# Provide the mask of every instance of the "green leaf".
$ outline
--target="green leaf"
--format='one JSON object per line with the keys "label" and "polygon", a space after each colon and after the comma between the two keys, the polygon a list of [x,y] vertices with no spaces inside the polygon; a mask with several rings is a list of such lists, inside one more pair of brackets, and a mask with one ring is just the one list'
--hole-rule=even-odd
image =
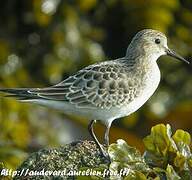
{"label": "green leaf", "polygon": [[[145,138],[144,139],[144,144],[146,148],[146,150],[144,154],[145,162],[152,167],[156,167],[154,170],[158,175],[163,174],[162,170],[166,170],[166,174],[168,179],[175,179],[180,177],[178,176],[185,177],[190,177],[192,174],[191,162],[192,156],[191,150],[190,148],[191,138],[190,134],[182,130],[177,130],[173,136],[172,135],[171,129],[170,125],[166,125],[161,124],[154,126],[151,130],[151,134]],[[160,172],[157,168],[157,166],[160,170]],[[173,174],[173,177],[171,177],[171,174]]]}
{"label": "green leaf", "polygon": [[116,141],[118,142],[116,143],[114,143],[109,146],[108,151],[109,155],[111,159],[111,160],[116,161],[125,162],[142,161],[144,161],[141,156],[140,152],[135,148],[128,145],[124,140],[120,139]]}
{"label": "green leaf", "polygon": [[172,134],[170,125],[169,124],[165,126],[164,124],[160,124],[155,126],[151,128],[151,134],[145,138],[143,140],[145,146],[147,150],[161,156],[161,155],[166,156],[169,149],[172,149],[172,151],[175,151],[177,147],[176,146],[174,142],[171,138],[171,134]]}
{"label": "green leaf", "polygon": [[172,166],[168,164],[166,171],[166,175],[168,179],[173,180],[180,180],[181,178],[176,172]]}
{"label": "green leaf", "polygon": [[135,148],[129,146],[124,140],[120,139],[116,141],[118,142],[116,143],[114,143],[109,146],[108,151],[111,161],[111,163],[109,167],[109,170],[114,171],[118,171],[118,172],[123,169],[127,170],[127,174],[126,179],[129,178],[135,178],[139,179],[138,177],[140,177],[140,179],[146,179],[145,176],[145,174],[149,173],[150,169],[145,162],[139,151]]}
{"label": "green leaf", "polygon": [[180,130],[177,130],[173,136],[174,137],[172,137],[176,144],[177,144],[182,141],[184,143],[187,145],[190,145],[191,141],[191,137],[189,133],[185,131],[178,129]]}
{"label": "green leaf", "polygon": [[168,157],[170,153],[174,153],[177,151],[177,147],[175,143],[171,137],[172,133],[171,128],[169,124],[165,126],[164,124],[160,124],[155,126],[151,128],[151,134],[144,138],[143,141],[146,148],[146,151],[144,155],[145,159],[147,163],[153,166],[164,167],[164,169],[167,165],[168,159],[170,157]]}

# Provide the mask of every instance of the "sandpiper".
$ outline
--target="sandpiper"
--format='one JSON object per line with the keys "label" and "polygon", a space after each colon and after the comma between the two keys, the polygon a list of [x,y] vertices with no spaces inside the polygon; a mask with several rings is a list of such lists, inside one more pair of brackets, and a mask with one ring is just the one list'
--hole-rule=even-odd
{"label": "sandpiper", "polygon": [[102,123],[106,125],[106,129],[104,137],[104,143],[109,146],[109,130],[113,121],[114,120],[121,117],[127,116],[139,109],[152,95],[158,87],[160,80],[160,73],[156,60],[163,55],[168,55],[185,62],[189,63],[188,61],[168,48],[166,35],[156,30],[146,29],[137,33],[131,42],[127,49],[125,57],[120,58],[91,65],[79,71],[58,84],[50,87],[42,88],[22,88],[0,89],[2,91],[10,94],[9,96],[14,97],[21,101],[34,103],[47,106],[61,110],[68,114],[75,114],[87,117],[90,121],[88,128],[91,135],[103,154],[107,155],[94,133],[93,126],[95,121],[100,119]]}

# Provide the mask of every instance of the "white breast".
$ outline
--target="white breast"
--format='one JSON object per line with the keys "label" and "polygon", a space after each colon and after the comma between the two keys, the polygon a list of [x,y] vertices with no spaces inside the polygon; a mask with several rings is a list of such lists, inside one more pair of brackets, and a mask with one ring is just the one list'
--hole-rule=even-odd
{"label": "white breast", "polygon": [[[120,110],[116,109],[116,111],[119,111],[119,113],[117,117],[115,118],[119,118],[122,117],[127,116],[136,111],[151,97],[157,88],[159,84],[160,80],[160,71],[156,63],[153,66],[153,67],[149,73],[146,80],[146,85],[142,91],[141,91],[140,95],[136,98],[130,103],[126,106],[119,109]],[[115,111],[115,109],[113,110]]]}
{"label": "white breast", "polygon": [[100,109],[94,108],[96,109],[82,108],[78,108],[74,106],[76,105],[70,104],[68,103],[43,100],[32,100],[32,102],[43,105],[62,110],[63,111],[68,114],[75,114],[89,118],[90,120],[95,119],[100,120],[105,124],[111,123],[113,120],[122,117],[127,116],[136,111],[150,98],[157,88],[160,81],[160,72],[158,67],[156,63],[155,62],[152,68],[151,67],[151,72],[148,73],[147,78],[145,78],[145,84],[144,89],[140,92],[139,96],[132,101],[132,102],[127,105],[120,107],[113,107],[110,109]]}

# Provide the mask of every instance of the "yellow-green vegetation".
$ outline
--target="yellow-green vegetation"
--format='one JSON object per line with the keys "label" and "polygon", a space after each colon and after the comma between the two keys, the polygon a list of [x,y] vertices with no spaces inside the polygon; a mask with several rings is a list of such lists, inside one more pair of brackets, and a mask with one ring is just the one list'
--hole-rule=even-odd
{"label": "yellow-green vegetation", "polygon": [[[49,177],[42,175],[34,175],[35,172],[47,172],[45,171],[53,172],[57,171],[64,174],[50,174],[49,178],[53,179],[72,179],[74,178],[79,180],[90,179],[102,179],[117,180],[115,179],[124,180],[171,180],[190,180],[192,176],[192,160],[191,137],[189,133],[179,129],[173,135],[170,125],[159,124],[153,127],[152,127],[150,135],[146,136],[143,140],[145,147],[144,153],[142,153],[136,148],[131,146],[125,141],[121,139],[117,140],[117,142],[110,145],[108,149],[108,152],[110,160],[102,156],[96,144],[92,141],[79,141],[68,144],[58,148],[42,149],[39,151],[31,154],[17,169],[20,172],[27,169],[30,170],[27,172],[33,172],[33,174],[28,174],[25,176],[15,176],[13,180],[31,179],[35,180],[46,179]],[[0,168],[4,168],[1,165]]]}
{"label": "yellow-green vegetation", "polygon": [[[143,140],[145,147],[145,151],[143,155],[135,148],[128,145],[125,141],[121,139],[117,140],[117,143],[110,144],[108,151],[111,161],[108,169],[112,172],[119,172],[123,169],[127,169],[127,176],[122,177],[119,179],[129,180],[133,179],[140,180],[153,180],[151,179],[160,180],[166,179],[171,180],[187,180],[191,179],[192,175],[192,160],[191,137],[189,133],[185,131],[178,129],[173,135],[170,125],[159,124],[151,128],[151,134],[144,138]],[[116,179],[117,177],[110,176],[109,179]]]}
{"label": "yellow-green vegetation", "polygon": [[111,144],[109,148],[109,154],[112,160],[110,168],[118,170],[122,168],[126,168],[130,169],[130,175],[124,179],[142,179],[140,180],[148,179],[167,179],[171,180],[172,179],[176,180],[178,179],[187,180],[191,178],[192,174],[192,162],[191,141],[191,137],[189,133],[182,130],[177,130],[173,135],[170,125],[159,124],[151,128],[151,134],[144,138],[143,140],[145,147],[145,151],[143,156],[134,148],[129,146],[124,140],[118,140],[116,144]]}
{"label": "yellow-green vegetation", "polygon": [[[163,32],[169,37],[170,43],[173,47],[176,50],[187,59],[192,56],[192,32],[191,28],[192,16],[192,2],[189,0],[136,0],[132,1],[128,0],[107,0],[103,1],[95,0],[78,0],[74,1],[66,0],[14,0],[10,1],[2,1],[0,8],[0,88],[5,87],[41,87],[50,86],[58,82],[67,77],[74,72],[90,64],[108,59],[113,59],[124,56],[128,44],[135,33],[140,30],[146,28],[154,28]],[[7,167],[15,169],[29,153],[36,151],[43,147],[56,146],[67,143],[82,136],[83,139],[88,136],[86,128],[88,121],[75,117],[67,117],[51,110],[37,106],[19,103],[12,99],[0,98],[0,161]],[[151,100],[137,112],[130,117],[126,117],[119,121],[115,121],[111,131],[111,142],[115,142],[117,138],[128,139],[130,145],[134,145],[143,151],[144,147],[142,143],[142,139],[148,132],[151,126],[155,124],[164,122],[169,123],[175,128],[181,128],[191,133],[192,127],[192,84],[191,67],[166,57],[159,59],[160,68],[162,73],[162,80],[160,86]],[[96,130],[102,137],[102,131],[99,125]],[[75,127],[69,127],[68,121],[73,122]]]}

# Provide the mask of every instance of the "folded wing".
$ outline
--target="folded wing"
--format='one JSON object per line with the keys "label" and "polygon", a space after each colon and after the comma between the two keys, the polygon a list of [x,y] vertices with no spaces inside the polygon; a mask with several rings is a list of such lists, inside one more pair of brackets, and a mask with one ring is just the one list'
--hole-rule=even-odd
{"label": "folded wing", "polygon": [[34,88],[30,89],[26,88],[22,89],[0,89],[0,90],[9,94],[11,94],[7,96],[17,98],[17,99],[26,101],[36,99],[34,100],[40,99],[58,101],[68,102],[75,105],[79,107],[98,107],[108,109],[114,106],[121,106],[125,104],[130,102],[135,97],[133,89],[129,83],[130,79],[126,71],[128,70],[122,67],[120,69],[116,63],[112,63],[110,64],[96,65],[92,65],[85,68],[76,73],[75,75],[71,76],[57,85],[46,88]]}

